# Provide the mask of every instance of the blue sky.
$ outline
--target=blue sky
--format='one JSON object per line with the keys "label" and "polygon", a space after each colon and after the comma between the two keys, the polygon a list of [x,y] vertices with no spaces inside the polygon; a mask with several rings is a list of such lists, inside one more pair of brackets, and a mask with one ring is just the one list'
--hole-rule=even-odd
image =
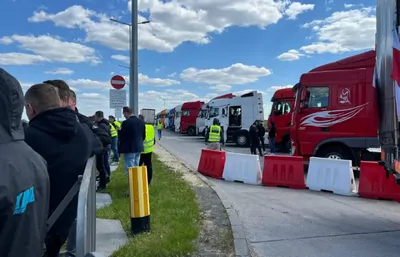
{"label": "blue sky", "polygon": [[[139,21],[150,20],[149,24],[139,25],[139,68],[140,108],[154,108],[160,111],[165,106],[171,108],[186,101],[197,100],[207,100],[218,95],[233,92],[239,94],[249,90],[258,90],[264,94],[264,106],[266,115],[270,110],[270,98],[276,89],[297,83],[301,74],[313,68],[369,49],[374,46],[375,20],[375,2],[362,0],[355,4],[341,0],[246,0],[175,0],[169,1],[139,0]],[[109,82],[113,74],[128,76],[128,69],[118,65],[129,66],[129,38],[128,27],[108,21],[110,17],[130,23],[130,2],[123,0],[98,1],[90,0],[51,1],[47,0],[2,0],[0,15],[0,24],[10,24],[0,29],[0,66],[15,76],[25,88],[48,79],[63,79],[78,92],[78,105],[84,114],[92,114],[99,109],[111,114],[108,101],[108,91],[111,87]]]}

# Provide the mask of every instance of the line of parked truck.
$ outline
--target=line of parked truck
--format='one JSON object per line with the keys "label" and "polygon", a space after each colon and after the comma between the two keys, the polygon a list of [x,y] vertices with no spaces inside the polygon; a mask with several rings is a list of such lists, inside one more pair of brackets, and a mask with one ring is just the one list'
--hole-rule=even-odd
{"label": "line of parked truck", "polygon": [[[360,54],[315,68],[301,76],[299,82],[292,88],[285,88],[277,90],[271,99],[272,107],[267,124],[267,130],[272,120],[275,124],[277,129],[276,143],[277,148],[284,152],[289,152],[294,155],[303,156],[307,163],[310,156],[315,156],[338,159],[351,159],[356,166],[362,160],[380,160],[380,144],[377,133],[379,121],[376,89],[373,85],[373,78],[375,62],[375,51],[369,51]],[[253,91],[242,95],[227,94],[216,97],[207,103],[200,101],[186,102],[171,109],[166,109],[156,114],[154,109],[142,109],[141,113],[149,120],[159,120],[164,124],[164,128],[183,134],[194,136],[204,135],[207,128],[211,126],[214,118],[218,118],[221,124],[225,129],[225,136],[227,143],[234,143],[238,146],[249,146],[249,129],[253,122],[264,120],[263,98],[261,92]]]}
{"label": "line of parked truck", "polygon": [[[311,156],[352,160],[354,165],[358,166],[361,160],[379,161],[387,170],[395,175],[396,181],[400,185],[400,135],[397,105],[400,105],[400,91],[394,79],[398,79],[398,71],[400,64],[400,52],[397,48],[398,28],[400,24],[400,0],[378,0],[376,15],[377,22],[376,49],[317,67],[301,75],[299,81],[293,88],[276,90],[272,98],[272,109],[267,122],[268,127],[273,120],[277,128],[276,142],[281,149],[297,156],[302,156],[306,163]],[[214,118],[218,118],[225,129],[227,142],[233,142],[242,147],[249,144],[248,129],[255,120],[264,120],[263,102],[261,94],[257,90],[240,96],[229,94],[217,97],[206,103],[200,101],[184,103],[170,110],[164,110],[152,116],[164,123],[165,127],[184,134],[192,135],[202,135],[211,124]]]}

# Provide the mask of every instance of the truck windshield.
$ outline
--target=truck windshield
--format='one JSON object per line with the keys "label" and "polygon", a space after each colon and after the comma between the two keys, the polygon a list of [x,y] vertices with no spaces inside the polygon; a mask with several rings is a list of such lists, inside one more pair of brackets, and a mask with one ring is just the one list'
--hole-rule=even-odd
{"label": "truck windshield", "polygon": [[275,101],[273,108],[271,111],[271,114],[278,116],[290,113],[291,111],[290,101]]}
{"label": "truck windshield", "polygon": [[205,118],[207,114],[207,110],[205,109],[203,110],[201,110],[198,117],[203,118]]}
{"label": "truck windshield", "polygon": [[209,118],[217,117],[219,114],[219,108],[211,107],[210,106],[209,113]]}

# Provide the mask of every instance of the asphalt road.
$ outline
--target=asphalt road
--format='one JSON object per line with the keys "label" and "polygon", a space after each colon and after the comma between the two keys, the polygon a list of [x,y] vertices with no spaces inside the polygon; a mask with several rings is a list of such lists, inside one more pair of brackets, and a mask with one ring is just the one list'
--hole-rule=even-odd
{"label": "asphalt road", "polygon": [[[259,257],[400,257],[400,204],[395,202],[371,200],[354,197],[341,196],[328,193],[248,185],[209,178],[212,182],[228,196],[238,213],[251,247]],[[166,130],[158,143],[175,155],[179,157],[188,165],[197,169],[201,151],[204,146],[204,139],[177,134]],[[248,153],[249,149],[237,148],[229,145],[226,150],[243,153]]]}

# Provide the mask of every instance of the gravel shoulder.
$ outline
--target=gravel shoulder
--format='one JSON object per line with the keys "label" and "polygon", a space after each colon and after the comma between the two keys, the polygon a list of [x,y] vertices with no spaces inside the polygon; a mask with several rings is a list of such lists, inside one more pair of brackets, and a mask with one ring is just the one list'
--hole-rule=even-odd
{"label": "gravel shoulder", "polygon": [[191,256],[193,257],[213,257],[222,256],[227,257],[234,256],[234,241],[230,222],[226,211],[220,199],[211,187],[203,182],[200,178],[184,165],[184,163],[176,158],[163,148],[160,146],[156,145],[154,152],[163,163],[169,167],[173,171],[182,173],[183,177],[192,187],[196,194],[199,205],[201,211],[202,225],[201,231],[196,243],[197,247],[197,252]]}

